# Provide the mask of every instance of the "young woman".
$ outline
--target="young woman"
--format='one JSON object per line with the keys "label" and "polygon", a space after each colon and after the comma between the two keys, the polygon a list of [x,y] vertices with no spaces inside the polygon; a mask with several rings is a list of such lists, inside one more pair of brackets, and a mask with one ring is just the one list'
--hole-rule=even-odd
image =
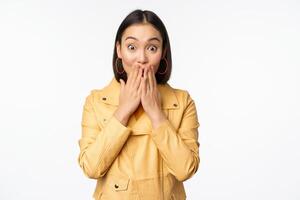
{"label": "young woman", "polygon": [[157,15],[150,11],[135,10],[125,18],[118,29],[115,41],[113,59],[113,65],[114,77],[108,85],[101,89],[93,89],[85,100],[82,118],[82,135],[79,141],[80,153],[78,160],[80,166],[87,177],[98,180],[93,196],[96,200],[100,199],[115,200],[121,199],[148,200],[165,200],[174,199],[181,200],[186,199],[186,195],[183,182],[195,174],[198,169],[200,161],[199,154],[198,130],[199,124],[195,104],[188,92],[184,90],[172,88],[167,82],[170,77],[172,66],[170,43],[166,29],[163,23]]}

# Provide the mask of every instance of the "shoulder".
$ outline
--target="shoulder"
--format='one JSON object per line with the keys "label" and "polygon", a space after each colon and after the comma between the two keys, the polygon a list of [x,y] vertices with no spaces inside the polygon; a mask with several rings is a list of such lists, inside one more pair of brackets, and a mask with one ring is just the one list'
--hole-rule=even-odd
{"label": "shoulder", "polygon": [[197,112],[196,104],[191,95],[189,91],[185,89],[173,88],[174,93],[175,93],[179,103],[180,104],[182,105],[181,108],[183,118],[188,119],[189,119],[190,123],[188,124],[191,125],[195,127],[199,126]]}
{"label": "shoulder", "polygon": [[193,102],[193,99],[189,91],[185,89],[181,88],[175,88],[170,86],[172,89],[179,102],[185,105],[190,104],[188,103]]}
{"label": "shoulder", "polygon": [[91,89],[85,97],[85,103],[92,103],[92,104],[99,100],[100,97],[103,89]]}

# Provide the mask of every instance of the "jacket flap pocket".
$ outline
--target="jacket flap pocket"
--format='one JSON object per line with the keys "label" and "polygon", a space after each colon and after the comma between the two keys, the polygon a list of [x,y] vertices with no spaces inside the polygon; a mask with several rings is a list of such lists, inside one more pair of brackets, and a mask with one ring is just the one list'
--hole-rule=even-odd
{"label": "jacket flap pocket", "polygon": [[127,190],[129,182],[130,179],[128,178],[117,178],[113,181],[113,185],[112,185],[115,191],[120,191]]}

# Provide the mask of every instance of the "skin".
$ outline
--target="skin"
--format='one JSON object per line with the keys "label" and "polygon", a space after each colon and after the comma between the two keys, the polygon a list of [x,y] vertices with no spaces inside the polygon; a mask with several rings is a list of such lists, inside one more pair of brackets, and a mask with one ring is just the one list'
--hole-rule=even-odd
{"label": "skin", "polygon": [[[145,24],[137,24],[129,26],[124,32],[121,41],[121,46],[118,42],[116,45],[118,57],[122,59],[123,67],[128,77],[126,84],[122,79],[120,81],[121,85],[119,101],[119,106],[113,115],[125,126],[126,126],[131,115],[141,106],[151,121],[153,129],[158,128],[161,123],[167,119],[161,108],[161,96],[158,90],[155,75],[158,69],[160,61],[162,57],[162,38],[159,32],[150,24]],[[158,38],[156,39],[151,39],[152,38]]]}

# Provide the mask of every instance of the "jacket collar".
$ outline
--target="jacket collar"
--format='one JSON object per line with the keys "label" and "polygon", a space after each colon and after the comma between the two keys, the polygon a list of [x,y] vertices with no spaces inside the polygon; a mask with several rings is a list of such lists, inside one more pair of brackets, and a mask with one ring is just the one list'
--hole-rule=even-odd
{"label": "jacket collar", "polygon": [[[113,76],[113,78],[109,84],[101,90],[100,100],[104,103],[116,106],[120,105],[119,104],[119,100],[120,88],[121,86],[119,82]],[[165,84],[157,84],[158,89],[161,95],[162,101],[162,109],[176,109],[180,108],[180,105],[173,88],[167,83]]]}

